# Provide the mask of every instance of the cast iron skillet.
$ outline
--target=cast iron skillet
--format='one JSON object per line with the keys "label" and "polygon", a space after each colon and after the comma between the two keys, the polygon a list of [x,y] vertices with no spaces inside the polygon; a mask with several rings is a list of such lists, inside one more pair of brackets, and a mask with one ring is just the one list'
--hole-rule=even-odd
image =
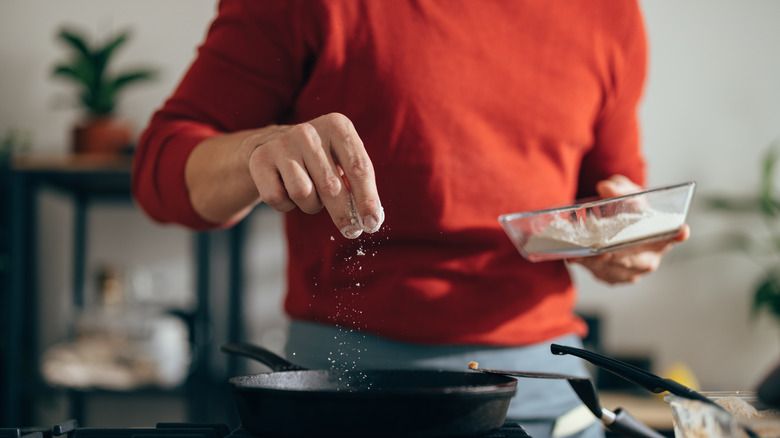
{"label": "cast iron skillet", "polygon": [[229,380],[242,424],[250,432],[262,436],[285,437],[319,436],[328,437],[438,437],[465,436],[485,434],[503,425],[510,401],[516,391],[517,381],[512,377],[471,372],[427,370],[306,370],[260,347],[248,344],[231,343],[222,346],[223,351],[248,357],[261,362],[271,368],[274,372],[235,377]]}

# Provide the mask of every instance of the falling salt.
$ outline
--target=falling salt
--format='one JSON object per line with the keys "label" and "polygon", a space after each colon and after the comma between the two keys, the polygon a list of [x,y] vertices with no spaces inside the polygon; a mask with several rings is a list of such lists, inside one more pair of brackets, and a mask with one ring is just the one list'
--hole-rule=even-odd
{"label": "falling salt", "polygon": [[[355,253],[343,255],[343,264],[333,264],[330,268],[342,270],[345,275],[353,274],[352,287],[347,286],[339,292],[342,298],[337,304],[335,314],[329,317],[338,326],[338,332],[334,335],[335,345],[334,351],[329,352],[327,359],[331,369],[344,373],[344,387],[356,386],[362,389],[373,387],[373,382],[356,384],[367,377],[360,369],[361,354],[365,352],[360,340],[349,336],[353,333],[360,333],[360,328],[369,328],[366,326],[358,326],[359,321],[351,321],[358,328],[341,326],[347,318],[351,316],[355,319],[362,318],[363,312],[358,305],[362,297],[361,288],[365,287],[358,272],[363,270],[361,259],[368,255],[369,251],[365,246],[366,240],[362,242],[358,241],[349,249]],[[369,243],[380,237],[370,236]],[[377,256],[377,251],[371,250],[371,256]],[[362,229],[369,233],[378,231]],[[388,237],[382,238],[389,241]],[[331,235],[331,240],[335,239]]]}

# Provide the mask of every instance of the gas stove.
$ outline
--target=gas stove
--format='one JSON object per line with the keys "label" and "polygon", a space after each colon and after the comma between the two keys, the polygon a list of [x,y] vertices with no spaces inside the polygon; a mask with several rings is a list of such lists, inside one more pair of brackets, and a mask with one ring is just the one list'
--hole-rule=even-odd
{"label": "gas stove", "polygon": [[[241,427],[232,430],[225,424],[179,423],[158,423],[155,427],[121,428],[101,428],[79,427],[76,421],[71,420],[55,425],[51,428],[35,427],[0,428],[0,438],[51,438],[55,437],[78,438],[215,438],[261,438],[249,433]],[[520,425],[513,423],[507,423],[502,427],[489,434],[476,438],[531,438]],[[371,431],[366,431],[366,436],[371,436]]]}

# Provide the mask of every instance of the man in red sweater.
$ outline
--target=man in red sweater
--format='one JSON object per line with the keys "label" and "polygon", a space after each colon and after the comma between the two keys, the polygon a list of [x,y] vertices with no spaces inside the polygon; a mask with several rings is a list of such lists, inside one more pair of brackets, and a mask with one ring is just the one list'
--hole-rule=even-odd
{"label": "man in red sweater", "polygon": [[[641,13],[635,1],[591,0],[565,3],[496,0],[404,1],[224,0],[197,57],[171,98],[155,113],[137,148],[133,187],[137,201],[153,219],[201,229],[232,226],[262,201],[285,214],[288,254],[286,311],[291,321],[287,352],[308,367],[344,366],[330,354],[346,353],[357,366],[464,368],[472,359],[492,368],[586,373],[578,359],[550,355],[550,342],[578,345],[587,327],[573,314],[576,293],[564,262],[526,263],[497,223],[498,215],[568,203],[583,195],[610,197],[637,190],[646,181],[636,114],[645,76],[646,44]],[[549,436],[557,418],[580,404],[565,382],[525,379],[508,416],[523,422],[533,436]],[[674,239],[577,261],[607,283],[631,282],[656,269],[664,252],[688,235],[687,228]],[[584,433],[601,433],[597,424]]]}

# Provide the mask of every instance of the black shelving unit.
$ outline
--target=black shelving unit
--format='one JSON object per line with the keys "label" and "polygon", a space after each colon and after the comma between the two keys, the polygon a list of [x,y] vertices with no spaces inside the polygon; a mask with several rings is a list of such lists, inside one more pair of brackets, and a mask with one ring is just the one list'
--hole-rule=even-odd
{"label": "black shelving unit", "polygon": [[[4,281],[1,305],[4,310],[0,343],[3,365],[0,369],[0,428],[32,424],[37,420],[31,417],[38,395],[37,389],[44,386],[38,370],[39,332],[40,323],[37,313],[39,294],[36,278],[39,274],[36,251],[38,215],[36,205],[40,190],[52,190],[67,197],[74,205],[72,264],[72,283],[74,309],[84,305],[85,273],[89,235],[88,208],[97,203],[132,203],[130,189],[132,157],[108,157],[67,155],[54,157],[16,156],[5,178],[9,186],[8,205],[3,207],[8,225],[6,229],[11,259],[10,269]],[[214,395],[225,392],[227,375],[215,375],[211,358],[219,340],[213,333],[221,332],[225,341],[239,341],[243,339],[243,323],[240,312],[243,283],[243,238],[246,226],[243,222],[228,230],[193,233],[193,256],[197,303],[195,310],[188,317],[192,334],[194,361],[191,374],[184,388],[178,389],[188,401],[190,421],[222,421],[224,415],[216,414]],[[215,296],[227,297],[227,326],[215,331],[210,304]],[[70,391],[71,417],[80,421],[84,415],[83,402],[90,392]],[[228,358],[227,370],[234,372],[238,369],[234,359]]]}

